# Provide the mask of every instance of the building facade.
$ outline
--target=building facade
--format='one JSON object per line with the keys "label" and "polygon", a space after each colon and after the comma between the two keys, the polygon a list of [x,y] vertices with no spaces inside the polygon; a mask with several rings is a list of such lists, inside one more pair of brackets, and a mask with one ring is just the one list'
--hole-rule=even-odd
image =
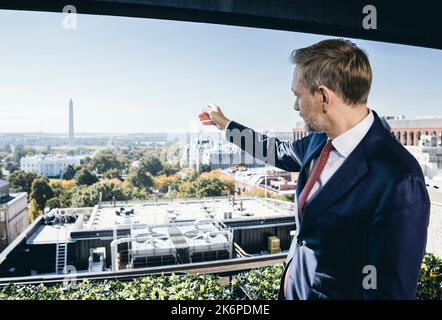
{"label": "building facade", "polygon": [[80,157],[50,157],[39,155],[36,156],[24,157],[20,160],[21,170],[28,172],[33,172],[39,176],[54,177],[59,177],[63,172],[69,165],[75,166],[80,164]]}
{"label": "building facade", "polygon": [[[434,137],[436,146],[442,146],[442,118],[436,118],[408,119],[402,116],[386,116],[381,119],[391,128],[389,128],[393,136],[404,146],[418,146],[422,136],[429,136]],[[293,129],[293,137],[295,140],[300,139],[308,135],[303,121],[298,121]]]}
{"label": "building facade", "polygon": [[0,180],[0,252],[5,248],[22,232],[28,227],[27,193],[9,194],[9,186],[6,181]]}
{"label": "building facade", "polygon": [[204,165],[208,166],[211,170],[216,169],[224,169],[239,164],[243,164],[248,167],[261,167],[265,165],[263,161],[254,158],[238,147],[226,141],[209,139],[197,139],[186,145],[181,150],[180,165],[190,167],[200,171],[201,166]]}
{"label": "building facade", "polygon": [[391,131],[398,141],[405,146],[418,146],[422,136],[429,136],[434,137],[436,147],[442,145],[442,118],[414,119],[398,119],[396,118],[392,119],[386,118],[388,123],[391,128]]}

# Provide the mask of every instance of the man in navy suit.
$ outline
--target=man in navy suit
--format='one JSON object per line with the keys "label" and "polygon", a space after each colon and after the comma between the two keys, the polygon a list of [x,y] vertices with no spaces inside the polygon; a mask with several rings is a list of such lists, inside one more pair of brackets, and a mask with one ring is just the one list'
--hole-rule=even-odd
{"label": "man in navy suit", "polygon": [[430,202],[421,168],[415,159],[385,128],[376,112],[366,106],[372,79],[372,73],[367,54],[351,42],[341,39],[330,39],[295,51],[290,55],[295,66],[292,85],[292,90],[296,98],[294,109],[300,113],[310,134],[302,139],[294,141],[282,141],[259,133],[225,117],[218,106],[210,104],[202,110],[210,116],[209,123],[224,131],[227,139],[255,157],[284,170],[300,173],[295,197],[296,233],[287,256],[278,299],[414,299],[422,260],[425,251],[430,209]]}

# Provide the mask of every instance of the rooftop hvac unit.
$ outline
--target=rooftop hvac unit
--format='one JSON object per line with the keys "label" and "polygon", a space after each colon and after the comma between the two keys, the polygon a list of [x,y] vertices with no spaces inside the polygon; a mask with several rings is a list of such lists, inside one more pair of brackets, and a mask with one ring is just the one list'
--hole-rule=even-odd
{"label": "rooftop hvac unit", "polygon": [[271,254],[280,253],[281,249],[280,248],[280,240],[278,237],[274,236],[269,236],[268,239],[268,252]]}
{"label": "rooftop hvac unit", "polygon": [[104,247],[99,247],[94,249],[90,249],[90,255],[88,261],[89,265],[88,270],[91,272],[99,272],[104,270],[105,268],[106,255],[106,251]]}

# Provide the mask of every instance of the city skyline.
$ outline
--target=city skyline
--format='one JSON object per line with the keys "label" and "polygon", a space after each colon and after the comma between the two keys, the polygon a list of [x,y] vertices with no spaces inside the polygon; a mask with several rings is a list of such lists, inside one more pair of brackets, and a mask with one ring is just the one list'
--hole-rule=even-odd
{"label": "city skyline", "polygon": [[[197,115],[207,102],[218,103],[229,117],[252,127],[287,132],[292,130],[301,119],[293,109],[294,98],[290,90],[293,67],[289,61],[289,54],[294,48],[306,46],[330,37],[292,32],[175,21],[84,15],[78,15],[78,29],[69,31],[62,28],[62,14],[50,13],[20,12],[1,10],[0,15],[0,38],[9,45],[3,48],[3,58],[0,62],[3,71],[0,81],[3,90],[0,96],[0,118],[9,120],[2,124],[1,133],[22,133],[27,132],[66,133],[66,104],[71,97],[75,102],[75,133],[120,133],[194,132],[200,130]],[[367,51],[372,63],[374,78],[368,105],[382,115],[404,115],[409,118],[441,114],[436,92],[441,86],[442,56],[438,50],[352,39]],[[210,133],[214,128],[203,128]]]}

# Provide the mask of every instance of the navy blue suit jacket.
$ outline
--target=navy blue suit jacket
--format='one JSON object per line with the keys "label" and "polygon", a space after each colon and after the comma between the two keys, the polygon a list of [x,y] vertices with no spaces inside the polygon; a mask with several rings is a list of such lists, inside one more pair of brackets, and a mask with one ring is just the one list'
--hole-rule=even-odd
{"label": "navy blue suit jacket", "polygon": [[[302,221],[295,211],[297,228],[288,256],[281,283],[288,276],[288,288],[286,298],[281,285],[279,299],[414,299],[422,260],[425,251],[430,210],[430,202],[422,171],[417,161],[390,133],[383,125],[377,114],[373,111],[375,119],[367,134],[330,179],[305,205]],[[273,165],[286,171],[300,172],[296,192],[298,197],[307,179],[306,169],[312,160],[318,156],[327,139],[326,133],[313,133],[298,141],[282,141],[263,135],[232,121],[226,131],[226,138],[254,156],[266,160],[265,156],[274,154]],[[253,141],[253,149],[246,148],[246,140]],[[239,140],[232,137],[239,132],[244,136]],[[258,148],[265,151],[257,153]],[[286,273],[288,263],[290,272]]]}

